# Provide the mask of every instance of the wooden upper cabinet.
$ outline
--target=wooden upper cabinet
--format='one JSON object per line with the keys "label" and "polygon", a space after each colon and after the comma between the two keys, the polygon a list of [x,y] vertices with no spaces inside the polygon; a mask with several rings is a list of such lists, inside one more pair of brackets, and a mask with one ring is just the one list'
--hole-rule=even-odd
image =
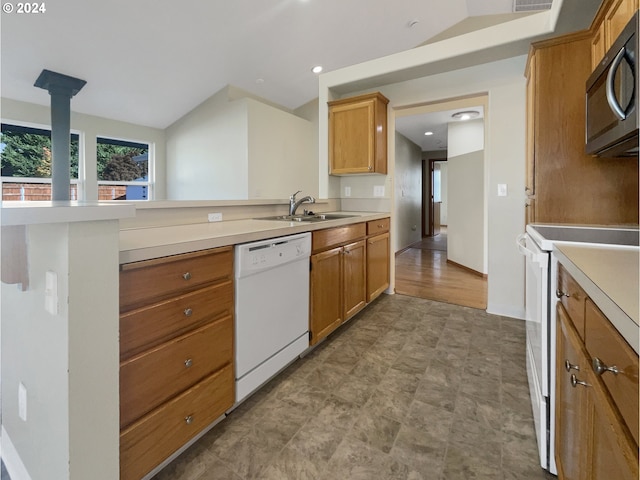
{"label": "wooden upper cabinet", "polygon": [[341,99],[329,102],[329,156],[330,174],[335,175],[376,173],[387,174],[387,105],[389,100],[379,93],[373,93],[350,98]]}
{"label": "wooden upper cabinet", "polygon": [[592,60],[592,69],[595,69],[613,43],[634,14],[638,9],[639,4],[638,0],[604,0],[596,16],[592,29],[594,33],[592,40],[592,48],[591,52]]}
{"label": "wooden upper cabinet", "polygon": [[526,174],[525,192],[527,196],[531,196],[535,195],[535,131],[536,127],[535,114],[537,110],[535,107],[535,89],[537,81],[536,56],[534,51],[529,61],[527,73],[526,96]]}
{"label": "wooden upper cabinet", "polygon": [[530,208],[526,206],[528,222],[583,224],[638,224],[638,157],[603,159],[585,154],[585,83],[591,72],[591,34],[589,30],[533,43],[527,69],[527,144],[526,185]]}
{"label": "wooden upper cabinet", "polygon": [[606,43],[605,44],[607,49],[613,44],[633,15],[638,8],[638,0],[613,0],[607,10],[604,18]]}

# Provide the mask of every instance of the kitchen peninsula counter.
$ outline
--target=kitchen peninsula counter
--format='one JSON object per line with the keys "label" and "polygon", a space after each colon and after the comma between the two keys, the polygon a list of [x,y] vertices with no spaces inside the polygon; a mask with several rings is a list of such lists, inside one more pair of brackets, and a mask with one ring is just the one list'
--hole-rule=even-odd
{"label": "kitchen peninsula counter", "polygon": [[389,217],[390,213],[366,212],[332,212],[347,215],[354,215],[350,217],[316,222],[293,222],[277,220],[248,219],[170,226],[129,229],[120,230],[120,263],[128,263],[212,248],[236,244],[328,228],[337,227]]}
{"label": "kitchen peninsula counter", "polygon": [[618,247],[555,243],[554,253],[560,262],[579,284],[635,351],[639,353],[640,289],[640,247]]}

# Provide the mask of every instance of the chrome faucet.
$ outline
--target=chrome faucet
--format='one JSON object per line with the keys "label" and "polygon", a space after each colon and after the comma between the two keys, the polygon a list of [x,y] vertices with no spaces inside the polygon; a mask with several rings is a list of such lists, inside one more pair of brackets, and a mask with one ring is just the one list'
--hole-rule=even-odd
{"label": "chrome faucet", "polygon": [[289,215],[293,216],[300,205],[305,202],[310,203],[315,203],[315,198],[311,196],[306,196],[296,201],[296,195],[302,191],[298,191],[294,193],[289,197]]}

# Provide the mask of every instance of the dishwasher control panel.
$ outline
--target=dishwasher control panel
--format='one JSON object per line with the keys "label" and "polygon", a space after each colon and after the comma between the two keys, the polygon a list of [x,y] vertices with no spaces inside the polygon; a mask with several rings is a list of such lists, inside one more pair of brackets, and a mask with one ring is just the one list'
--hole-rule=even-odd
{"label": "dishwasher control panel", "polygon": [[309,258],[311,249],[311,233],[305,233],[284,237],[278,237],[248,244],[236,245],[235,265],[236,278],[240,278],[244,275],[249,275],[268,268],[272,268],[303,258]]}

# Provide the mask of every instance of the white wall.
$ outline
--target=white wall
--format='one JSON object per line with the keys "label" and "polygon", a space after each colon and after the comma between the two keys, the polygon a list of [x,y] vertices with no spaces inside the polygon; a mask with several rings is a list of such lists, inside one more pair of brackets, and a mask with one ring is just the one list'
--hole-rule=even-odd
{"label": "white wall", "polygon": [[[97,172],[97,137],[104,137],[120,139],[150,144],[155,156],[155,177],[154,194],[156,199],[164,199],[166,195],[166,182],[165,173],[166,169],[165,138],[164,130],[127,123],[79,113],[72,111],[70,122],[71,130],[81,132],[81,140],[84,144],[85,160],[85,167],[84,182],[86,195],[85,200],[94,201],[98,199]],[[14,121],[38,125],[50,128],[51,120],[49,107],[9,99],[1,98],[2,121],[10,123]],[[70,106],[73,111],[73,98]]]}
{"label": "white wall", "polygon": [[396,246],[396,251],[405,248],[421,239],[422,191],[422,160],[420,147],[396,131],[395,138],[395,182],[394,189],[396,197],[396,205],[397,213],[393,222],[398,224]]}
{"label": "white wall", "polygon": [[166,129],[167,161],[167,198],[174,200],[187,200],[244,199],[248,198],[248,108],[246,98],[229,102],[228,89],[224,88]]}
{"label": "white wall", "polygon": [[481,273],[487,274],[486,250],[485,215],[484,119],[450,123],[448,127],[448,197],[449,201],[447,217],[447,259]]}
{"label": "white wall", "polygon": [[484,261],[484,167],[483,162],[484,152],[480,150],[450,158],[448,162],[449,178],[449,193],[447,239],[447,259],[481,273],[488,273]]}
{"label": "white wall", "polygon": [[248,171],[249,179],[248,198],[254,199],[261,198],[273,199],[286,198],[293,192],[301,190],[301,195],[309,195],[318,196],[318,172],[315,166],[317,162],[317,128],[310,121],[274,108],[254,100],[247,100],[248,108],[248,150],[249,166]]}
{"label": "white wall", "polygon": [[184,200],[235,200],[265,198],[269,199],[288,198],[291,193],[301,189],[305,194],[318,195],[317,147],[317,137],[313,122],[252,98],[238,98],[238,90],[227,86],[166,129],[167,155],[168,198]]}
{"label": "white wall", "polygon": [[441,225],[448,225],[448,167],[447,162],[436,162],[433,167],[436,168],[440,171],[441,183]]}
{"label": "white wall", "polygon": [[[118,221],[34,225],[27,227],[29,287],[24,293],[14,285],[2,284],[1,324],[2,331],[1,360],[2,394],[3,458],[11,474],[15,466],[32,479],[109,480],[119,477],[119,418]],[[55,271],[58,281],[58,314],[52,314],[45,310],[45,271]],[[18,417],[18,386],[21,381],[27,389],[27,421]]]}

